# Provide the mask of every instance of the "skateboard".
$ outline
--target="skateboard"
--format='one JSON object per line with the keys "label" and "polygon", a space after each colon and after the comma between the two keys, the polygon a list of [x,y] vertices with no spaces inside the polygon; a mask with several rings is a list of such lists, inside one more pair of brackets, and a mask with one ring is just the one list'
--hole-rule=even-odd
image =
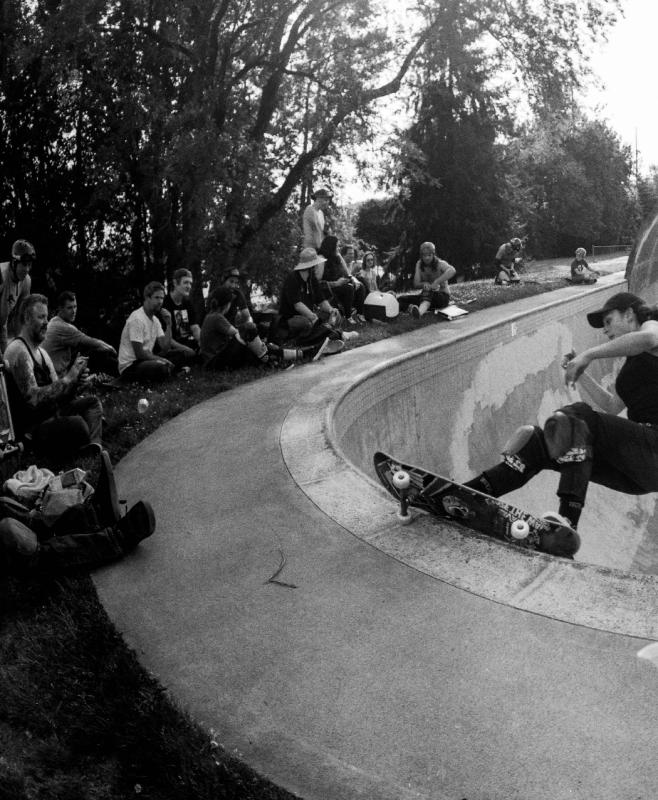
{"label": "skateboard", "polygon": [[548,554],[572,558],[579,548],[580,539],[576,531],[557,522],[536,517],[501,500],[487,495],[441,476],[403,462],[378,451],[374,456],[374,466],[378,477],[384,486],[401,504],[397,519],[403,524],[408,524],[413,518],[409,507],[419,508],[434,516],[455,521],[468,529],[526,549],[540,551]]}
{"label": "skateboard", "polygon": [[4,364],[0,358],[0,462],[11,455],[22,451],[23,447],[21,443],[17,441],[11,414],[6,381]]}

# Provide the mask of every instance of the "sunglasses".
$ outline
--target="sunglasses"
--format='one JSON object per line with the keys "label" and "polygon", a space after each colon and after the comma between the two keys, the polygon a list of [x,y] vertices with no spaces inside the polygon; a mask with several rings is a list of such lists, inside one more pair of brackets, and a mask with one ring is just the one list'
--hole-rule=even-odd
{"label": "sunglasses", "polygon": [[28,255],[24,255],[18,258],[14,258],[14,262],[15,261],[24,265],[29,265],[33,264],[36,259],[32,256]]}

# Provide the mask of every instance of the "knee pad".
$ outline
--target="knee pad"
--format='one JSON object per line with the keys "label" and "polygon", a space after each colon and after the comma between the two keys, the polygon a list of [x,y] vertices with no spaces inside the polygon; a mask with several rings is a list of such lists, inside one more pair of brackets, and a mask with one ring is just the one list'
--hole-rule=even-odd
{"label": "knee pad", "polygon": [[578,414],[577,409],[566,407],[555,412],[552,416],[548,418],[544,426],[544,437],[549,457],[559,463],[582,462],[592,458],[592,436],[589,424]]}
{"label": "knee pad", "polygon": [[524,425],[517,429],[503,447],[503,460],[506,465],[523,474],[527,468],[537,469],[546,459],[546,448],[541,428],[531,425]]}

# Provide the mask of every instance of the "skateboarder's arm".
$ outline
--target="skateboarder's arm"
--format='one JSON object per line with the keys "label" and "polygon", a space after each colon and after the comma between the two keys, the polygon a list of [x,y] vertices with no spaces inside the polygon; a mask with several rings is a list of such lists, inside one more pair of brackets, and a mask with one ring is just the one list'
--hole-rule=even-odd
{"label": "skateboarder's arm", "polygon": [[624,403],[615,392],[611,392],[607,390],[591,377],[587,372],[583,372],[580,377],[579,382],[580,393],[585,395],[585,399],[605,413],[616,415],[620,413],[625,407]]}
{"label": "skateboarder's arm", "polygon": [[577,355],[569,362],[566,368],[565,382],[572,387],[592,361],[598,359],[635,356],[645,352],[658,351],[658,322],[650,320],[643,324],[639,330],[623,334],[612,340],[588,349]]}

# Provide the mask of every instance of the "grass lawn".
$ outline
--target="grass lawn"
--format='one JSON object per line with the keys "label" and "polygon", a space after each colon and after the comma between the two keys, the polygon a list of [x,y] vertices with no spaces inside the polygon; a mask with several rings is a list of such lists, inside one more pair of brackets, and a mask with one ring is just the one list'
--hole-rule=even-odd
{"label": "grass lawn", "polygon": [[[291,794],[270,784],[228,754],[212,735],[188,718],[128,649],[105,615],[88,575],[36,583],[0,578],[0,800],[117,800],[128,797],[155,800],[214,800],[224,798],[263,800],[291,798]],[[268,373],[255,368],[236,373],[207,376],[197,369],[190,376],[153,391],[131,385],[103,396],[107,422],[104,435],[114,462],[165,421],[203,400],[248,381],[267,380]],[[535,263],[526,268],[521,286],[497,287],[487,280],[453,286],[454,301],[472,311],[565,286],[564,276],[569,272],[565,260]],[[360,336],[349,344],[352,348],[438,322],[432,314],[418,321],[402,314],[393,324],[359,326]],[[136,411],[138,397],[152,397],[150,409],[142,416]],[[623,269],[624,258],[598,264],[603,271]]]}

